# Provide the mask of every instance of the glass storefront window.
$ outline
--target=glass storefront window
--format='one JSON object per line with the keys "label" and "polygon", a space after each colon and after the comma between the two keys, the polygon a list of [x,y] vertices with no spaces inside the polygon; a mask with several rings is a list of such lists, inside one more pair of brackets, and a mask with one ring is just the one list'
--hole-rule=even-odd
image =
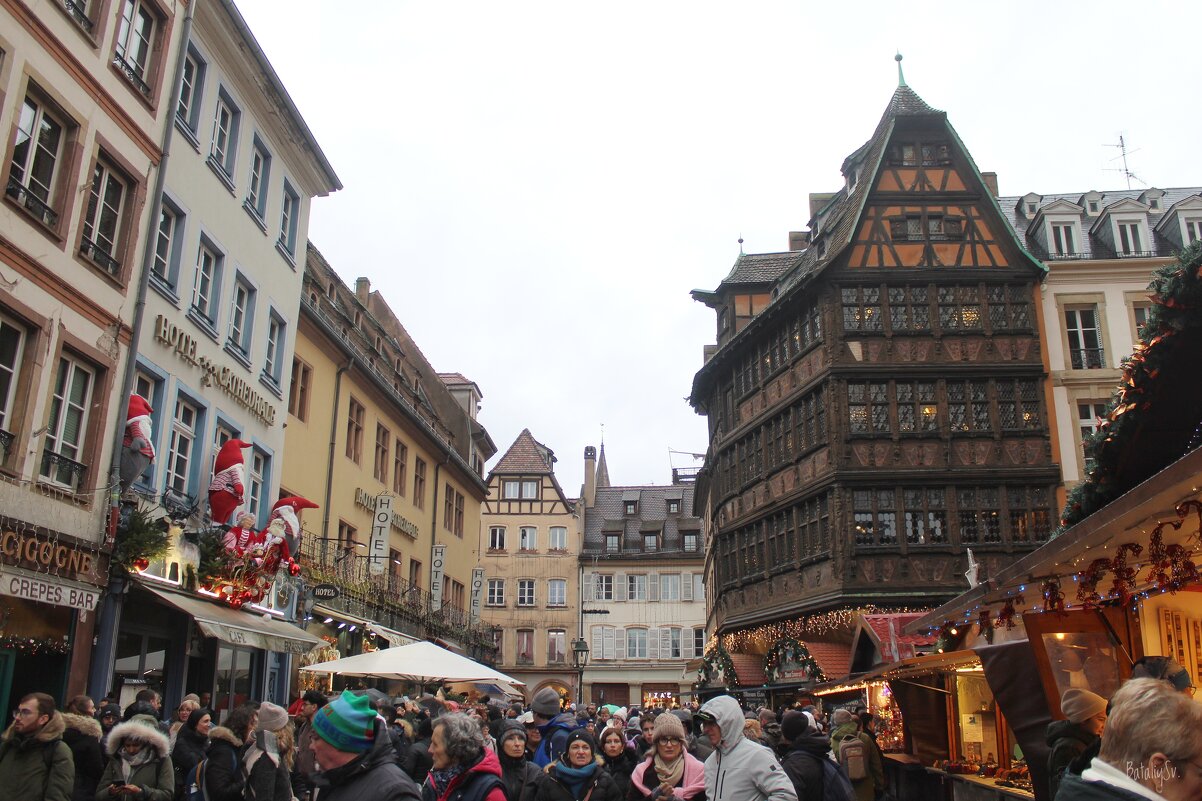
{"label": "glass storefront window", "polygon": [[216,692],[214,696],[214,710],[218,712],[220,721],[224,722],[229,713],[237,706],[251,699],[254,661],[254,652],[249,649],[239,648],[223,644],[218,647],[216,681]]}
{"label": "glass storefront window", "polygon": [[145,689],[155,690],[160,696],[164,695],[166,654],[170,643],[168,639],[147,634],[126,631],[118,634],[115,673],[121,688],[119,702],[123,707],[133,702],[137,693]]}

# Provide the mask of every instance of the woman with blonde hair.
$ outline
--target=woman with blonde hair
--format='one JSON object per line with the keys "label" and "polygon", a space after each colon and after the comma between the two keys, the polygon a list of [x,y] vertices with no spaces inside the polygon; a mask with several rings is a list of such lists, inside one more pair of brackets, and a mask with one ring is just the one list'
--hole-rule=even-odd
{"label": "woman with blonde hair", "polygon": [[285,708],[265,701],[259,706],[257,725],[243,756],[243,770],[247,778],[244,792],[246,801],[291,801],[293,797],[290,775],[295,756],[293,726]]}

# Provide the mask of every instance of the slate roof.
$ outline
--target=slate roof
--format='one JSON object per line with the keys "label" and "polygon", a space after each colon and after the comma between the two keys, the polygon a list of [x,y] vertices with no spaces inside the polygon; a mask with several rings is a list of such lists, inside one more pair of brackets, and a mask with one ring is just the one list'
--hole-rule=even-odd
{"label": "slate roof", "polygon": [[720,288],[752,284],[771,284],[799,261],[803,251],[790,251],[779,253],[749,254],[740,254],[729,273],[721,283]]}
{"label": "slate roof", "polygon": [[528,428],[522,430],[514,442],[490,472],[490,476],[497,474],[553,474],[552,458],[544,455],[552,453],[550,449],[535,440]]}
{"label": "slate roof", "polygon": [[595,488],[608,488],[611,484],[607,466],[606,455],[603,442],[600,447],[600,451],[596,467],[595,478]]}
{"label": "slate roof", "polygon": [[[641,559],[647,556],[642,550],[642,532],[653,530],[662,530],[660,545],[655,557],[704,559],[704,540],[699,538],[698,551],[684,552],[682,531],[703,533],[702,519],[690,515],[693,503],[694,484],[680,485],[625,487],[597,487],[595,505],[585,510],[582,558],[595,559]],[[611,533],[622,531],[621,549],[617,554],[605,552],[604,533]],[[624,500],[627,496],[638,500],[638,514],[629,516],[624,515]],[[678,493],[680,498],[679,513],[667,514],[667,500]]]}
{"label": "slate roof", "polygon": [[[1057,202],[1065,201],[1082,207],[1080,223],[1083,242],[1074,243],[1079,251],[1077,258],[1114,258],[1108,248],[1094,246],[1099,245],[1090,234],[1092,228],[1111,206],[1124,200],[1138,201],[1148,188],[1099,191],[1100,197],[1097,214],[1091,214],[1085,199],[1086,191],[1035,196],[1037,213]],[[1035,216],[1029,218],[1022,210],[1022,205],[1028,195],[999,197],[998,201],[1003,214],[1019,236],[1031,246],[1036,247],[1028,232],[1037,220]],[[1202,195],[1202,187],[1165,188],[1157,209],[1148,209],[1147,216],[1149,228],[1154,230],[1177,203],[1188,198]],[[1176,251],[1176,244],[1154,241],[1157,255],[1171,256]],[[1040,257],[1057,261],[1055,257],[1041,252]],[[1160,239],[1154,233],[1154,240]]]}

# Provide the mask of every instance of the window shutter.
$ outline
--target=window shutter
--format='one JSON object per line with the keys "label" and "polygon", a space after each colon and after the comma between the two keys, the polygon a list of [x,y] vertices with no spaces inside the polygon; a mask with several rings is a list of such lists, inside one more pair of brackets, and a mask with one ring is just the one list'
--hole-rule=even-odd
{"label": "window shutter", "polygon": [[626,633],[625,629],[615,629],[615,658],[619,660],[626,660]]}
{"label": "window shutter", "polygon": [[592,653],[594,658],[600,659],[604,659],[604,649],[603,626],[593,626],[591,634],[592,644]]}
{"label": "window shutter", "polygon": [[647,579],[648,601],[659,601],[660,595],[660,586],[658,573],[649,573]]}
{"label": "window shutter", "polygon": [[620,572],[615,574],[614,579],[614,601],[627,601],[627,577],[625,573]]}
{"label": "window shutter", "polygon": [[590,573],[586,573],[583,577],[583,587],[582,598],[586,601],[591,601],[594,597],[594,576]]}
{"label": "window shutter", "polygon": [[661,629],[647,629],[648,657],[654,660],[658,660],[661,655]]}
{"label": "window shutter", "polygon": [[663,659],[674,658],[678,658],[673,656],[671,641],[673,629],[666,628],[661,630],[661,655]]}
{"label": "window shutter", "polygon": [[603,650],[604,658],[611,660],[615,658],[615,631],[613,626],[602,626],[601,628],[603,635]]}
{"label": "window shutter", "polygon": [[694,646],[693,629],[682,629],[681,635],[682,639],[682,656],[687,659],[692,659],[696,656]]}
{"label": "window shutter", "polygon": [[704,576],[700,572],[692,576],[694,588],[693,589],[693,596],[695,601],[704,601],[705,597],[704,582],[703,583]]}
{"label": "window shutter", "polygon": [[681,576],[681,601],[691,601],[694,599],[693,586],[693,574],[684,572]]}

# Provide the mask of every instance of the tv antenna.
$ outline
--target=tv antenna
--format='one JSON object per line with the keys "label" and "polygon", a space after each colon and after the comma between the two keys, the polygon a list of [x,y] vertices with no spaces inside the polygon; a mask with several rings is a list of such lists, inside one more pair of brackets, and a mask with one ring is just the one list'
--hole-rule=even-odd
{"label": "tv antenna", "polygon": [[1124,136],[1120,134],[1118,144],[1106,144],[1105,146],[1118,148],[1120,151],[1120,156],[1110,160],[1115,161],[1121,159],[1122,163],[1122,168],[1106,168],[1106,171],[1118,171],[1124,174],[1127,184],[1127,188],[1131,189],[1131,181],[1133,179],[1145,186],[1149,185],[1130,170],[1128,164],[1127,155],[1139,152],[1139,149],[1128,151]]}

